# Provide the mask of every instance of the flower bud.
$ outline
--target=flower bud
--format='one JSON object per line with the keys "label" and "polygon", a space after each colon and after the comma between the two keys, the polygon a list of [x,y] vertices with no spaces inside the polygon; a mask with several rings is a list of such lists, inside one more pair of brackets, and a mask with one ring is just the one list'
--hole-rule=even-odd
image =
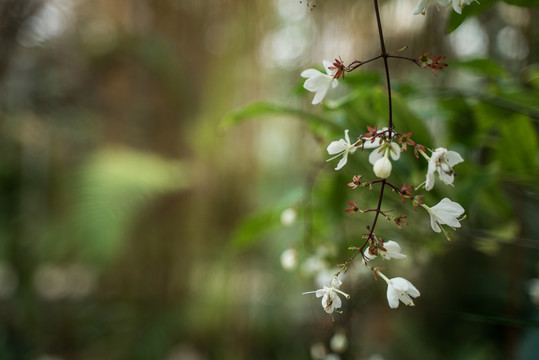
{"label": "flower bud", "polygon": [[380,178],[387,178],[391,174],[392,166],[391,162],[390,161],[387,156],[383,156],[382,158],[378,159],[375,163],[373,167],[373,170],[376,176]]}

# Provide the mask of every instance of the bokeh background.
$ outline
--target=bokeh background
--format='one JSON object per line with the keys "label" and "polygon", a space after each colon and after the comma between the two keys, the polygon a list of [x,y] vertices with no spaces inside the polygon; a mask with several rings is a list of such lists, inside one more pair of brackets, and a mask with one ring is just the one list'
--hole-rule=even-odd
{"label": "bokeh background", "polygon": [[[343,304],[343,314],[327,317],[315,296],[301,294],[321,287],[316,279],[350,256],[347,247],[360,245],[370,216],[346,216],[347,200],[372,208],[376,193],[344,186],[356,174],[373,177],[366,155],[358,151],[343,170],[335,173],[324,148],[349,128],[353,137],[366,132],[366,125],[384,125],[387,120],[387,100],[381,63],[370,63],[349,74],[323,105],[311,106],[312,95],[302,88],[301,70],[321,66],[321,59],[365,60],[380,54],[372,1],[330,0],[209,1],[185,0],[1,0],[0,15],[0,359],[151,359],[184,360],[233,359],[536,359],[539,353],[539,220],[538,133],[539,105],[538,0],[483,0],[464,9],[463,15],[432,5],[425,16],[412,16],[416,0],[379,0],[388,52],[416,58],[424,51],[447,56],[448,68],[437,76],[406,61],[390,60],[397,131],[414,131],[416,141],[432,148],[443,146],[460,152],[466,161],[458,165],[455,187],[439,185],[424,198],[432,205],[446,195],[466,207],[467,218],[451,242],[431,231],[427,214],[402,205],[399,197],[389,193],[383,206],[407,215],[409,224],[400,231],[393,225],[381,223],[379,232],[401,244],[407,259],[379,265],[387,267],[387,275],[409,278],[422,292],[414,308],[389,309],[385,297],[386,285],[358,266],[348,269],[342,289],[353,296]],[[427,165],[406,153],[394,166],[393,182],[420,185]]]}

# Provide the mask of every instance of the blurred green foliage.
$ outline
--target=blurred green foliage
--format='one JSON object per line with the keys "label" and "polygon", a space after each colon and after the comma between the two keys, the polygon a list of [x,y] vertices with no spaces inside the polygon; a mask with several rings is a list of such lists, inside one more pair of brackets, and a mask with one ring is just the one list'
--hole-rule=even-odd
{"label": "blurred green foliage", "polygon": [[[458,166],[454,188],[440,184],[424,200],[432,203],[447,195],[465,206],[468,217],[451,243],[431,231],[426,213],[414,211],[389,191],[383,206],[408,215],[409,224],[400,231],[392,223],[381,221],[379,232],[402,243],[408,260],[388,266],[392,274],[411,274],[422,293],[415,308],[387,309],[384,286],[356,268],[349,269],[351,300],[344,303],[344,313],[331,319],[320,309],[320,299],[300,293],[317,288],[307,264],[329,267],[347,258],[368,224],[368,215],[347,217],[347,200],[369,207],[377,201],[377,192],[345,187],[354,174],[373,175],[366,153],[357,151],[339,173],[326,160],[326,145],[348,129],[355,136],[366,132],[366,125],[384,126],[387,121],[387,96],[384,77],[374,63],[350,73],[324,104],[314,108],[298,74],[347,40],[372,47],[357,52],[366,57],[377,54],[377,39],[370,30],[371,3],[346,0],[318,1],[315,11],[289,0],[207,2],[195,0],[129,1],[50,1],[18,0],[0,4],[2,58],[0,68],[0,359],[309,359],[313,344],[327,345],[336,332],[346,333],[349,345],[340,359],[448,359],[532,359],[537,345],[537,308],[529,294],[529,279],[538,278],[538,103],[539,73],[534,64],[537,1],[480,1],[465,8],[462,16],[440,11],[416,18],[419,28],[407,27],[391,14],[409,4],[399,0],[381,1],[389,48],[410,47],[403,54],[413,56],[431,48],[438,54],[448,54],[449,67],[437,77],[407,62],[391,59],[394,118],[398,131],[414,131],[414,140],[432,148],[442,146],[459,151],[466,161]],[[500,27],[511,25],[499,13],[510,3],[530,20],[521,26],[531,52],[521,60],[496,55],[496,39]],[[490,40],[487,56],[460,60],[442,32],[456,30],[466,18],[479,19]],[[392,182],[418,185],[423,181],[427,164],[408,151],[394,165]],[[296,271],[284,270],[279,261],[285,249],[296,250]]]}

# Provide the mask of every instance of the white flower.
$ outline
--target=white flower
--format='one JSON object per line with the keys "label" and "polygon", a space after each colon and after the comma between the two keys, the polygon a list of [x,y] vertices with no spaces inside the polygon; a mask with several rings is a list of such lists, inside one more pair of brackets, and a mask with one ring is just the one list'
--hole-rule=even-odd
{"label": "white flower", "polygon": [[304,84],[304,88],[311,92],[315,92],[315,95],[313,99],[312,104],[317,104],[321,102],[324,98],[329,88],[331,87],[335,88],[338,84],[337,80],[334,77],[337,71],[337,70],[330,61],[324,60],[323,64],[327,74],[325,74],[315,69],[311,68],[305,70],[301,73],[301,77],[307,78]]}
{"label": "white flower", "polygon": [[303,294],[315,293],[317,298],[322,297],[321,303],[324,310],[329,314],[333,313],[334,311],[342,306],[342,302],[338,294],[345,296],[349,300],[350,296],[338,289],[342,283],[337,276],[333,276],[332,280],[330,282],[330,286],[323,286],[323,288],[315,291],[305,292]]}
{"label": "white flower", "polygon": [[[452,6],[454,11],[461,15],[462,9],[464,5],[470,5],[472,1],[479,2],[476,0],[436,0],[437,4],[441,6],[446,7]],[[427,7],[430,1],[431,0],[419,0],[416,6],[413,11],[414,15],[420,14],[424,15]]]}
{"label": "white flower", "polygon": [[451,2],[452,8],[453,6],[454,11],[460,14],[462,13],[462,9],[464,5],[470,5],[472,1],[476,1],[477,3],[477,0],[452,0]]}
{"label": "white flower", "polygon": [[[420,14],[424,15],[427,7],[430,1],[431,0],[419,0],[416,6],[413,11],[413,14],[416,15]],[[452,0],[436,0],[439,5],[444,7],[448,7],[451,3]]]}
{"label": "white flower", "polygon": [[329,155],[336,155],[326,161],[330,161],[342,155],[343,157],[339,162],[335,170],[339,170],[347,163],[347,159],[348,153],[354,153],[357,149],[356,145],[350,142],[350,139],[348,134],[349,130],[347,129],[345,132],[345,139],[339,139],[341,140],[331,142],[327,148]]}
{"label": "white flower", "polygon": [[441,180],[446,184],[452,184],[454,180],[454,172],[452,168],[455,165],[464,161],[460,154],[454,151],[449,151],[444,148],[437,148],[430,157],[427,172],[425,186],[426,190],[430,190],[434,187],[435,178],[434,173],[437,171]]}
{"label": "white flower", "polygon": [[369,161],[373,166],[373,170],[376,176],[380,178],[385,178],[389,177],[392,169],[392,165],[389,159],[389,155],[394,160],[398,160],[400,157],[400,148],[397,144],[384,142],[383,142],[381,146],[377,140],[373,143],[367,142],[364,144],[364,148],[376,148],[369,154]]}
{"label": "white flower", "polygon": [[431,220],[431,227],[435,232],[439,232],[443,231],[449,241],[449,237],[441,225],[447,225],[454,230],[461,227],[461,225],[458,218],[465,212],[464,208],[459,204],[448,199],[449,198],[444,198],[436,205],[432,207],[429,207],[424,204],[420,205],[427,210],[430,216]]}
{"label": "white flower", "polygon": [[[402,254],[400,245],[394,241],[390,240],[383,243],[383,246],[386,250],[378,249],[378,254],[383,258],[387,260],[393,258],[398,259],[405,258],[407,255]],[[369,261],[374,259],[378,256],[371,253],[369,248],[367,248],[364,253],[365,258]]]}
{"label": "white flower", "polygon": [[387,293],[387,297],[389,305],[392,309],[398,308],[399,304],[399,300],[403,302],[406,306],[414,306],[414,301],[413,303],[412,297],[416,298],[416,297],[420,296],[420,293],[414,286],[411,282],[405,279],[400,277],[396,277],[386,281],[388,285]]}

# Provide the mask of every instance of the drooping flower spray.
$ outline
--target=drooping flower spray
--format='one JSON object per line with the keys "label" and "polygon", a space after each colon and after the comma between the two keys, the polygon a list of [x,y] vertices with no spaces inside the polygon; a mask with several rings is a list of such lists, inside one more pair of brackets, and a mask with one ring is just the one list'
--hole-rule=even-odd
{"label": "drooping flower spray", "polygon": [[[342,169],[347,163],[348,157],[361,152],[355,150],[371,150],[367,160],[373,167],[374,180],[370,174],[355,174],[348,185],[351,189],[364,188],[378,190],[378,201],[375,208],[360,209],[354,201],[349,201],[350,207],[346,211],[351,215],[358,212],[362,214],[373,213],[373,218],[368,227],[368,232],[362,236],[363,242],[350,249],[354,251],[338,268],[327,281],[330,285],[304,294],[314,293],[318,297],[322,297],[322,307],[330,315],[343,305],[338,293],[349,299],[350,296],[339,289],[343,282],[338,277],[344,273],[357,256],[363,259],[362,263],[374,274],[375,278],[382,278],[387,284],[387,300],[390,308],[397,308],[400,302],[409,306],[415,305],[413,299],[420,296],[419,290],[409,281],[401,277],[389,278],[382,272],[382,268],[370,265],[372,261],[379,256],[387,260],[405,258],[400,245],[396,241],[390,240],[386,241],[378,231],[377,227],[380,217],[393,222],[400,228],[407,224],[405,215],[394,216],[383,207],[384,197],[388,189],[400,196],[403,203],[409,202],[415,210],[419,207],[424,208],[430,217],[432,231],[443,233],[450,240],[450,233],[442,226],[447,226],[454,230],[459,227],[465,211],[461,205],[447,198],[442,199],[437,205],[429,206],[423,202],[423,195],[416,194],[419,189],[432,190],[435,184],[436,172],[442,182],[447,185],[452,185],[454,181],[454,166],[464,161],[460,154],[441,147],[433,150],[415,142],[412,138],[413,132],[396,132],[394,123],[389,59],[409,61],[424,69],[430,69],[434,75],[447,67],[444,56],[437,56],[424,52],[416,58],[398,56],[387,52],[385,44],[378,0],[372,0],[378,30],[381,54],[365,61],[356,60],[346,65],[340,57],[333,62],[323,60],[326,74],[314,69],[308,69],[302,72],[301,76],[307,78],[303,87],[315,93],[312,104],[321,103],[329,90],[337,85],[337,79],[367,63],[379,60],[383,61],[387,92],[388,108],[387,125],[379,129],[377,125],[366,124],[367,132],[351,138],[348,128],[344,134],[344,138],[330,142],[327,150],[331,161],[340,158],[335,171]],[[425,182],[415,187],[406,184],[398,185],[388,180],[391,176],[393,168],[392,164],[400,159],[401,155],[412,148],[416,159],[424,158],[429,162]],[[451,7],[460,14],[463,5],[469,5],[473,0],[437,0],[431,2],[444,7]],[[424,15],[429,5],[429,0],[420,0],[412,13]]]}

